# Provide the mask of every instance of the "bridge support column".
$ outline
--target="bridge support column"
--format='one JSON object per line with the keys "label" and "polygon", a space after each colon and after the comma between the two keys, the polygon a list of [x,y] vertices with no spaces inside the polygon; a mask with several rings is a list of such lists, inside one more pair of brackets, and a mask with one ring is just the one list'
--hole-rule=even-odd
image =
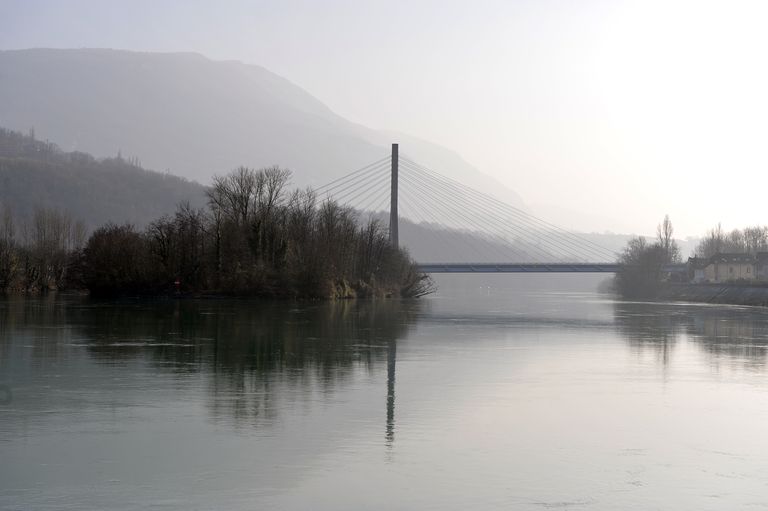
{"label": "bridge support column", "polygon": [[399,225],[398,212],[398,187],[399,155],[399,149],[398,144],[392,143],[391,166],[391,197],[390,210],[389,235],[391,244],[395,247],[399,247],[399,234],[398,229]]}

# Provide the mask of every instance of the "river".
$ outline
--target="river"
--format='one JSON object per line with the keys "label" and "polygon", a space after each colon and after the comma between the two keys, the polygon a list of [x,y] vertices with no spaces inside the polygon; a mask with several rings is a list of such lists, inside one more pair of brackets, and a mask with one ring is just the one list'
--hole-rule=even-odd
{"label": "river", "polygon": [[768,310],[695,304],[626,303],[595,292],[600,277],[577,275],[439,276],[437,295],[416,301],[295,303],[236,300],[93,301],[78,297],[8,298],[0,302],[0,510],[156,510],[565,509],[753,509],[768,506],[768,358]]}

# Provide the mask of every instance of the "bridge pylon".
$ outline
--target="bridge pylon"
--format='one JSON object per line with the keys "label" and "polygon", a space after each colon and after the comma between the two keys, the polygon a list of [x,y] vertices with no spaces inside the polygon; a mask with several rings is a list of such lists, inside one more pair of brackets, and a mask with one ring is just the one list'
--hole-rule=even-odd
{"label": "bridge pylon", "polygon": [[399,147],[397,143],[393,143],[391,157],[391,196],[390,207],[389,236],[390,242],[395,248],[399,248],[399,228],[398,205],[398,182],[399,160]]}

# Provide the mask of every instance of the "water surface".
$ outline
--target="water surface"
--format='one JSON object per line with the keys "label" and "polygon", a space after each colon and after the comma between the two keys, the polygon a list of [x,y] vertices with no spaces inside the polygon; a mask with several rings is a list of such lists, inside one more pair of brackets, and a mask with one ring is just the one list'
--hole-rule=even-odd
{"label": "water surface", "polygon": [[438,294],[425,300],[305,304],[240,300],[96,302],[77,298],[4,299],[0,308],[0,509],[30,509],[234,509],[751,509],[768,507],[768,383],[767,377],[768,312],[758,308],[618,302],[594,292],[597,280],[578,276],[444,276]]}

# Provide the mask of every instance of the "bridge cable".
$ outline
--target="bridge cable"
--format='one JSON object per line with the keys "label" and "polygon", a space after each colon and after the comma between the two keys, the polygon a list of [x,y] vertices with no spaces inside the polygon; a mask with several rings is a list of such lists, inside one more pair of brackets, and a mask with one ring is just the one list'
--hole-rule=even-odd
{"label": "bridge cable", "polygon": [[383,196],[383,200],[381,200],[379,204],[375,207],[374,211],[377,212],[386,211],[384,208],[389,201],[390,197],[389,190],[385,190]]}
{"label": "bridge cable", "polygon": [[572,242],[575,240],[586,245],[593,247],[592,253],[599,254],[601,258],[608,255],[612,258],[616,258],[616,253],[588,239],[570,232],[560,227],[503,202],[492,196],[474,189],[455,180],[442,175],[407,158],[401,156],[401,160],[405,163],[421,171],[432,175],[437,179],[471,194],[477,198],[494,204],[499,208],[505,209],[514,216],[538,223],[545,226],[554,231],[559,231]]}
{"label": "bridge cable", "polygon": [[338,202],[348,205],[353,205],[357,199],[361,197],[368,198],[365,194],[387,182],[389,177],[386,175],[381,175],[379,176],[375,176],[361,183],[353,189],[333,196],[333,199]]}
{"label": "bridge cable", "polygon": [[[356,197],[347,202],[353,207],[361,211],[365,211],[369,207],[369,203],[378,201],[382,194],[386,194],[389,189],[385,179],[385,181],[380,181],[371,186],[372,190],[360,199]],[[382,187],[380,186],[384,183],[386,186]],[[361,195],[366,192],[361,192]]]}
{"label": "bridge cable", "polygon": [[[555,233],[547,229],[542,229],[531,222],[528,217],[523,217],[524,226],[520,226],[513,222],[510,225],[520,227],[526,235],[541,238],[549,243],[557,251],[562,250],[572,256],[583,258],[587,258],[596,256],[605,258],[605,254],[597,251],[590,247],[574,243],[573,240],[559,236]],[[509,212],[502,210],[497,206],[485,200],[481,197],[481,204],[484,210],[489,213],[494,220],[499,215],[492,211],[494,210],[508,216]],[[441,185],[431,184],[431,186],[439,187],[448,193],[456,190],[456,186],[452,186],[443,182]],[[459,190],[458,193],[462,198],[462,200],[467,200],[465,190]],[[422,173],[421,177],[426,180],[430,177]],[[479,203],[472,203],[474,208],[478,207]],[[513,215],[519,219],[521,215]],[[529,232],[534,231],[535,235]]]}
{"label": "bridge cable", "polygon": [[[483,232],[491,237],[499,239],[503,245],[519,253],[521,251],[515,249],[515,244],[528,246],[539,251],[546,259],[550,259],[558,254],[541,249],[536,243],[532,243],[524,237],[521,237],[520,228],[514,225],[511,229],[498,221],[494,218],[483,218],[475,213],[476,205],[471,205],[467,202],[465,197],[460,197],[453,195],[448,195],[440,201],[443,204],[449,204],[454,207],[458,202],[462,205],[461,210],[466,212],[464,216],[466,220],[466,214],[474,215],[476,219],[470,221],[474,230]],[[501,230],[514,236],[512,240],[499,236],[498,232],[494,231],[482,224],[490,222],[501,226]],[[434,185],[427,184],[424,188],[430,190],[424,194],[434,196],[436,191],[439,193],[441,191]],[[527,258],[531,256],[530,252],[523,250],[523,253],[527,254]],[[529,234],[523,230],[523,235]],[[428,198],[423,200],[428,203]]]}
{"label": "bridge cable", "polygon": [[577,247],[581,250],[585,250],[600,257],[606,257],[613,258],[617,255],[608,249],[597,244],[588,239],[569,232],[555,225],[545,221],[516,208],[466,186],[434,173],[439,179],[450,184],[455,188],[461,188],[462,191],[471,193],[477,198],[485,201],[488,206],[492,205],[499,209],[505,210],[505,214],[513,216],[524,221],[533,227],[537,223],[541,225],[536,227],[538,230],[555,234],[559,231],[562,235],[561,239],[573,246]]}
{"label": "bridge cable", "polygon": [[[561,256],[563,251],[572,257],[581,258],[583,254],[574,252],[561,244],[545,236],[538,240],[535,234],[530,233],[528,229],[515,224],[508,226],[497,219],[495,215],[490,214],[487,218],[477,215],[475,210],[484,208],[478,208],[478,204],[469,202],[465,195],[458,194],[446,188],[440,183],[425,181],[422,176],[409,176],[421,184],[433,195],[437,194],[445,198],[444,202],[454,205],[461,204],[463,209],[469,214],[473,214],[479,219],[472,223],[477,228],[478,224],[491,223],[500,227],[504,231],[517,237],[517,242],[522,243],[530,249],[538,250],[547,260],[556,259]],[[500,238],[497,234],[487,228],[480,227],[482,231],[490,232],[495,238]],[[502,238],[504,245],[513,246],[513,242]],[[551,246],[546,250],[540,246],[542,241]],[[526,238],[533,237],[533,242]]]}
{"label": "bridge cable", "polygon": [[322,187],[314,191],[317,193],[329,196],[341,194],[350,189],[373,178],[377,178],[386,175],[382,171],[388,168],[388,165],[382,165],[367,170],[364,172],[346,181],[340,182],[329,188]]}
{"label": "bridge cable", "polygon": [[[414,193],[417,193],[422,203],[427,204],[430,202],[429,197],[431,194],[437,201],[437,206],[446,216],[450,216],[454,221],[457,216],[464,219],[464,223],[470,225],[471,229],[462,228],[453,230],[462,234],[480,238],[488,241],[486,236],[478,236],[474,233],[482,233],[501,240],[503,245],[515,252],[523,256],[528,252],[522,252],[511,245],[508,240],[501,237],[496,233],[483,226],[482,221],[484,219],[475,220],[470,217],[471,211],[469,208],[464,208],[466,212],[452,211],[450,208],[456,201],[450,197],[445,199],[441,196],[435,197],[431,192],[435,190],[426,191],[427,188],[421,188],[415,180],[407,173],[402,173],[403,181],[414,186]],[[499,250],[497,246],[490,242],[491,247],[495,247]],[[543,255],[550,256],[547,253],[542,251]],[[509,255],[501,252],[505,258]],[[436,222],[439,226],[442,222]],[[462,222],[457,222],[460,226]]]}
{"label": "bridge cable", "polygon": [[316,190],[321,190],[334,184],[340,181],[345,180],[370,168],[375,166],[379,166],[384,163],[390,166],[391,155],[385,157],[375,161],[361,168],[342,176],[327,183],[315,189]]}
{"label": "bridge cable", "polygon": [[[446,231],[445,229],[435,228],[430,228],[421,226],[421,229],[423,229],[434,234],[445,246],[448,251],[446,253],[455,252],[455,248],[462,245],[455,242],[451,243],[440,233]],[[475,245],[470,243],[469,247],[473,250],[483,259],[483,255]],[[410,192],[407,192],[405,188],[399,189],[403,197],[410,197]],[[419,213],[415,213],[416,216],[423,221],[424,217]],[[413,203],[424,202],[423,196],[419,196],[420,201],[415,201]],[[462,231],[454,230],[455,233],[462,233]],[[417,208],[413,207],[414,212],[418,211]],[[407,202],[411,202],[409,198]],[[475,235],[472,237],[480,237]],[[438,227],[441,224],[437,223]]]}
{"label": "bridge cable", "polygon": [[[404,189],[400,189],[401,202],[403,214],[398,221],[404,221],[414,226],[425,231],[424,236],[428,233],[433,235],[432,237],[436,238],[446,251],[446,253],[450,253],[452,250],[450,245],[446,239],[441,236],[433,236],[436,232],[423,226],[427,223],[421,215],[415,211],[411,212],[412,207],[410,205],[410,196],[406,194]],[[412,218],[417,218],[420,223],[415,223]],[[407,228],[400,231],[404,233],[407,232]],[[431,244],[426,246],[431,247]]]}
{"label": "bridge cable", "polygon": [[384,178],[385,176],[380,173],[373,173],[363,177],[359,178],[353,182],[347,183],[342,183],[336,186],[342,186],[336,191],[326,190],[326,200],[333,200],[338,201],[347,196],[349,196],[363,189],[373,182]]}
{"label": "bridge cable", "polygon": [[[558,236],[550,231],[544,230],[532,223],[526,218],[522,218],[523,221],[521,226],[519,219],[517,222],[510,222],[511,228],[524,237],[531,236],[537,244],[543,241],[548,243],[551,249],[555,249],[554,255],[558,254],[561,250],[565,253],[569,254],[578,258],[588,258],[596,256],[603,257],[605,255],[582,245],[576,244],[571,240]],[[502,210],[483,200],[479,203],[472,203],[473,208],[477,209],[481,209],[488,213],[493,221],[498,224],[497,218],[500,213],[505,216],[509,214],[509,212]],[[440,187],[448,193],[455,191],[455,187],[449,190],[445,186],[433,184],[429,186]],[[465,200],[467,199],[463,191],[458,191],[459,195]],[[504,225],[504,230],[510,230],[510,226]]]}
{"label": "bridge cable", "polygon": [[381,192],[363,205],[358,206],[361,211],[368,211],[373,213],[377,212],[376,207],[380,204],[385,204],[386,200],[389,196],[390,187],[385,187],[381,190],[378,191]]}
{"label": "bridge cable", "polygon": [[[497,240],[505,248],[519,255],[525,261],[532,261],[551,260],[557,257],[557,254],[542,248],[535,243],[530,242],[518,232],[509,229],[492,218],[485,218],[479,215],[474,211],[475,207],[464,203],[464,198],[448,195],[431,185],[425,187],[422,196],[422,202],[429,203],[429,195],[443,206],[442,210],[444,215],[450,216],[454,223],[461,226],[458,232],[466,232],[467,227],[454,220],[456,213],[445,213],[445,208],[460,205],[461,216],[465,223],[469,224],[469,229],[482,234],[485,240],[491,243]],[[489,223],[499,225],[506,236],[500,236],[498,231],[488,227]],[[410,178],[405,178],[406,182],[411,183]],[[534,251],[538,252],[539,256],[534,256]]]}

